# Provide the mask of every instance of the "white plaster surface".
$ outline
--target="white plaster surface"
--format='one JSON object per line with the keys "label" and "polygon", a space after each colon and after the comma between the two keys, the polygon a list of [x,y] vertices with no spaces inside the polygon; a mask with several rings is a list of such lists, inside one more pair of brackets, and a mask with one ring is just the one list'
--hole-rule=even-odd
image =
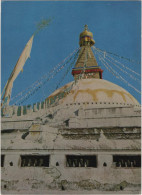
{"label": "white plaster surface", "polygon": [[[79,80],[70,93],[56,104],[54,104],[49,107],[45,106],[43,110],[34,108],[34,112],[29,110],[26,115],[17,116],[16,114],[12,114],[8,117],[2,117],[1,138],[2,152],[5,156],[4,168],[2,166],[2,190],[4,195],[6,192],[33,193],[45,192],[60,193],[65,192],[60,189],[64,186],[66,193],[76,191],[82,194],[82,187],[88,193],[102,193],[104,194],[108,192],[116,194],[121,194],[120,186],[124,187],[123,192],[130,194],[133,192],[139,192],[141,180],[140,168],[134,167],[116,168],[112,161],[113,155],[140,155],[141,144],[140,135],[141,119],[139,103],[126,91],[120,87],[107,81],[99,79],[88,79],[84,80]],[[66,167],[66,154],[75,155],[97,155],[97,168],[83,167]],[[21,167],[21,160],[20,156],[24,154],[31,155],[50,155],[50,160],[49,167]],[[107,130],[112,132],[114,137],[110,138],[106,136]],[[90,93],[88,89],[95,91],[95,101]],[[54,92],[54,95],[63,90],[63,87]],[[11,114],[16,108],[10,108]],[[28,132],[24,139],[21,137]],[[105,168],[103,165],[104,161],[107,165]],[[14,166],[9,166],[11,161]],[[60,166],[55,166],[57,161]],[[82,94],[78,91],[84,90]],[[119,137],[116,133],[120,133]],[[71,85],[70,82],[67,87]],[[107,89],[103,91],[98,90]]]}

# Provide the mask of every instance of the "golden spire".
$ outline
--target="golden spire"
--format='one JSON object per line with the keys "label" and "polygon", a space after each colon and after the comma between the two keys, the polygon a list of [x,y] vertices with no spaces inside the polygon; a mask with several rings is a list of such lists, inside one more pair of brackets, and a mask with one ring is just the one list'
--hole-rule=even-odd
{"label": "golden spire", "polygon": [[88,25],[85,24],[84,29],[84,30],[80,35],[80,42],[79,40],[80,47],[90,45],[88,46],[92,46],[96,43],[95,42],[93,39],[93,34],[89,31],[88,30]]}
{"label": "golden spire", "polygon": [[91,47],[92,46],[96,43],[95,42],[93,39],[93,34],[88,30],[88,26],[86,25],[84,26],[84,30],[80,35],[80,39],[79,43],[81,48],[79,54],[79,55],[74,68],[72,70],[72,75],[73,75],[75,80],[80,78],[80,77],[84,79],[89,78],[103,79],[102,78],[102,73],[103,71],[98,65],[92,50]]}

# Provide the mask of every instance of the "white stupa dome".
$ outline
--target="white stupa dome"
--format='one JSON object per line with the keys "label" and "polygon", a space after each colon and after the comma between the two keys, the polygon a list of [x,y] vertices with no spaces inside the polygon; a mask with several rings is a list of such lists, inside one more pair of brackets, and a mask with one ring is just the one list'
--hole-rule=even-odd
{"label": "white stupa dome", "polygon": [[102,74],[103,70],[99,67],[91,48],[91,47],[95,42],[93,39],[93,34],[88,31],[85,26],[85,30],[81,33],[80,38],[80,45],[81,47],[78,58],[76,62],[75,66],[72,70],[72,74],[74,77],[74,82],[69,83],[57,90],[46,99],[47,104],[51,105],[58,102],[60,104],[69,104],[69,105],[73,104],[88,103],[105,106],[106,105],[119,105],[122,107],[129,106],[127,105],[136,106],[140,106],[139,102],[127,91],[121,87],[106,80],[102,79]]}
{"label": "white stupa dome", "polygon": [[[57,97],[58,99],[62,93],[66,93],[66,95],[58,101],[61,104],[83,103],[88,102],[92,102],[98,104],[110,104],[129,105],[139,106],[139,104],[137,100],[127,91],[121,87],[106,80],[102,79],[96,79],[93,78],[89,79],[82,79],[77,81],[77,83],[71,82],[69,83],[57,90],[48,97],[50,98]],[[68,91],[69,89],[69,93]]]}

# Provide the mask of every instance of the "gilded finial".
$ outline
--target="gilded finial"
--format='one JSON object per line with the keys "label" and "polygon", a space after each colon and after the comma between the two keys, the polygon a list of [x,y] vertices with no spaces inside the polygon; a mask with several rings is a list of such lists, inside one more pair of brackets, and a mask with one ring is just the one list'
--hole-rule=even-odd
{"label": "gilded finial", "polygon": [[84,26],[84,30],[88,30],[88,25],[85,24]]}
{"label": "gilded finial", "polygon": [[80,35],[80,42],[79,40],[80,47],[84,46],[88,46],[86,45],[91,46],[95,44],[95,41],[93,39],[93,34],[88,30],[88,26],[86,23],[84,26],[84,30]]}

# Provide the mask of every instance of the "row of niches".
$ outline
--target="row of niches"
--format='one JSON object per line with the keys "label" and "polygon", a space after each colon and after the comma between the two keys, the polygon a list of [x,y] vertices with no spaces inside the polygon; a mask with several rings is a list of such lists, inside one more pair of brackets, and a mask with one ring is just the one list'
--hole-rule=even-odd
{"label": "row of niches", "polygon": [[32,155],[33,156],[29,155],[29,156],[27,155],[25,156],[21,156],[21,167],[38,167],[36,166],[43,167],[49,167],[49,155],[44,156],[40,156],[34,155],[36,156]]}
{"label": "row of niches", "polygon": [[[122,106],[120,107],[127,106],[132,106],[134,105],[132,104],[127,103],[115,102],[102,102],[95,101],[91,102],[76,102],[68,104],[65,105],[67,106],[82,105],[115,105],[113,106],[117,105]],[[136,104],[134,106],[138,107],[142,107],[140,105]]]}
{"label": "row of niches", "polygon": [[59,129],[59,131],[62,135],[67,134],[100,134],[102,132],[105,134],[112,134],[127,133],[141,133],[141,127],[112,127],[110,128],[88,128],[90,129],[86,128],[75,128],[67,129],[69,128],[65,129],[66,128],[62,129],[63,128]]}
{"label": "row of niches", "polygon": [[[135,134],[129,133],[116,133],[112,134],[114,133],[108,134],[109,133],[103,135],[107,138],[106,139],[112,140],[116,139],[114,140],[133,140],[140,139],[141,137],[140,133],[133,133]],[[96,140],[98,142],[101,136],[99,135],[101,134],[62,134],[63,138],[69,140]]]}
{"label": "row of niches", "polygon": [[116,167],[140,167],[141,165],[141,156],[125,156],[121,155],[119,156],[115,155],[117,156],[113,156],[113,162],[114,162]]}
{"label": "row of niches", "polygon": [[[107,161],[107,157],[104,158],[106,158],[106,162],[104,159],[104,162],[98,162],[98,155],[66,155],[65,158],[65,167],[88,167],[97,168],[98,166],[98,164],[102,164],[103,167],[107,167],[108,166]],[[130,168],[141,167],[141,156],[139,155],[112,155],[112,162],[108,162],[111,163],[111,167],[121,168]],[[20,158],[20,167],[50,167],[50,155],[22,155],[18,158]],[[1,167],[4,167],[5,165],[5,154],[1,155]],[[60,166],[61,160],[59,164],[58,160],[56,163],[56,166]],[[9,165],[12,166],[14,165],[12,161],[11,162],[10,160]],[[64,164],[64,162],[61,163]],[[17,166],[18,168],[18,165]]]}
{"label": "row of niches", "polygon": [[66,158],[67,162],[66,160],[66,166],[69,167],[97,167],[97,160],[96,156],[79,156],[71,155],[67,155]]}

